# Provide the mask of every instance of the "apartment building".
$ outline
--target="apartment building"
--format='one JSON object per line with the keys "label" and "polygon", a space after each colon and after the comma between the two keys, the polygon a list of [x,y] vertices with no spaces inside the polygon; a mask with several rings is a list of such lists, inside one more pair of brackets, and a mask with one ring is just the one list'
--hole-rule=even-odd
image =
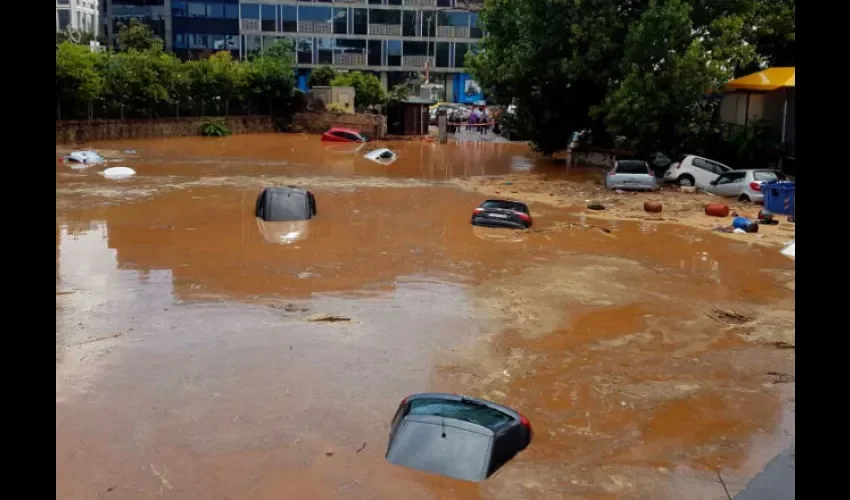
{"label": "apartment building", "polygon": [[99,0],[56,0],[56,28],[57,32],[69,29],[90,33],[95,36],[99,35],[100,19]]}
{"label": "apartment building", "polygon": [[134,17],[150,25],[165,41],[166,49],[185,59],[199,57],[221,50],[229,50],[238,58],[249,58],[280,38],[293,41],[298,74],[298,86],[306,90],[309,72],[318,66],[329,65],[336,69],[374,72],[387,90],[427,70],[431,82],[443,85],[443,99],[456,102],[473,102],[482,99],[480,89],[464,70],[464,61],[468,53],[477,51],[483,34],[477,12],[484,5],[482,0],[150,0],[105,0],[107,4],[107,26],[111,37],[116,33],[118,24]]}

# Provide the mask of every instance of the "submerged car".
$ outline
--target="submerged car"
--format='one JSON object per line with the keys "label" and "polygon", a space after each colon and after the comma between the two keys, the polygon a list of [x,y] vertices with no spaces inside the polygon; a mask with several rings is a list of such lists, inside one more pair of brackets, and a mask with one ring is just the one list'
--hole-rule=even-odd
{"label": "submerged car", "polygon": [[268,243],[278,245],[289,245],[307,238],[309,234],[309,222],[305,220],[289,221],[267,221],[257,218],[258,228],[264,240]]}
{"label": "submerged car", "polygon": [[74,151],[62,158],[63,162],[70,164],[75,164],[86,165],[103,163],[106,160],[102,156],[94,151],[88,150],[83,151]]}
{"label": "submerged car", "polygon": [[369,159],[376,162],[388,165],[392,163],[397,159],[397,155],[392,151],[383,147],[382,149],[377,149],[369,152],[364,155],[364,158]]}
{"label": "submerged car", "polygon": [[472,225],[491,227],[499,227],[517,229],[526,229],[532,226],[532,220],[528,206],[520,202],[496,199],[485,200],[480,206],[474,209],[471,221]]}
{"label": "submerged car", "polygon": [[360,142],[360,143],[367,142],[367,139],[357,130],[348,128],[334,127],[324,133],[321,138],[322,141],[331,142],[351,142],[355,143]]}
{"label": "submerged car", "polygon": [[681,186],[694,186],[705,189],[720,175],[732,170],[733,169],[721,163],[694,155],[685,155],[678,161],[670,165],[663,177],[663,182],[668,183],[675,183]]}
{"label": "submerged car", "polygon": [[705,188],[706,191],[718,196],[733,197],[742,202],[764,203],[764,194],[761,190],[762,183],[788,179],[781,171],[772,169],[755,169],[753,170],[733,170],[720,175]]}
{"label": "submerged car", "polygon": [[315,196],[309,191],[292,187],[274,187],[264,189],[258,197],[256,202],[255,215],[260,219],[267,222],[309,220],[317,214]]}
{"label": "submerged car", "polygon": [[657,189],[656,176],[646,161],[640,160],[616,160],[613,168],[608,173],[605,180],[606,188],[611,189],[652,191]]}
{"label": "submerged car", "polygon": [[489,401],[454,394],[436,393],[421,393],[409,396],[401,402],[392,421],[386,458],[389,463],[467,481],[484,481],[531,444],[533,433],[529,420],[516,411]]}

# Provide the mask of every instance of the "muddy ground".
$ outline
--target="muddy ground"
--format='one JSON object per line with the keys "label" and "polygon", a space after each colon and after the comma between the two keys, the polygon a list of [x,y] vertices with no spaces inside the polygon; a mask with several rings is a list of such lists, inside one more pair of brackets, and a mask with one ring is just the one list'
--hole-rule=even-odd
{"label": "muddy ground", "polygon": [[[373,164],[348,151],[324,148],[310,135],[255,135],[213,139],[189,138],[92,144],[139,175],[113,183],[96,174],[98,167],[76,172],[57,162],[57,498],[269,498],[722,499],[736,492],[794,438],[794,264],[775,250],[787,240],[784,222],[754,235],[722,235],[701,228],[687,207],[701,207],[707,196],[678,194],[622,195],[601,192],[594,169],[564,170],[514,144],[386,144],[400,153],[392,167]],[[530,418],[536,434],[532,446],[484,484],[463,483],[390,466],[383,459],[390,419],[402,397],[420,391],[450,391],[485,397],[518,409]],[[308,186],[316,194],[320,216],[297,228],[298,237],[284,245],[268,243],[286,229],[260,225],[252,215],[255,196],[264,185]],[[528,200],[535,219],[534,230],[519,232],[470,227],[470,210],[492,193]],[[661,196],[664,221],[642,219],[642,199]],[[585,200],[599,200],[609,208],[601,214],[584,210]]]}

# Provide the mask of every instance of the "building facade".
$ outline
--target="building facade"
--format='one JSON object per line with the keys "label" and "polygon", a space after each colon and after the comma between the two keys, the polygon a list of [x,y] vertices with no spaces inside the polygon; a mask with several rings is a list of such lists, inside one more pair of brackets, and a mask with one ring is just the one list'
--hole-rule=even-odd
{"label": "building facade", "polygon": [[56,0],[56,32],[65,31],[71,29],[82,32],[86,32],[90,33],[96,37],[99,33],[100,25],[100,11],[99,0]]}
{"label": "building facade", "polygon": [[153,0],[106,0],[109,36],[114,37],[119,24],[135,17],[149,25],[164,39],[166,48],[184,59],[198,58],[222,50],[230,50],[236,58],[247,59],[282,38],[293,42],[299,87],[306,91],[309,74],[314,68],[327,65],[339,70],[356,70],[375,73],[387,90],[427,70],[431,82],[442,85],[444,101],[473,102],[482,99],[480,88],[463,69],[467,54],[478,50],[483,33],[477,12],[483,5],[483,0]]}

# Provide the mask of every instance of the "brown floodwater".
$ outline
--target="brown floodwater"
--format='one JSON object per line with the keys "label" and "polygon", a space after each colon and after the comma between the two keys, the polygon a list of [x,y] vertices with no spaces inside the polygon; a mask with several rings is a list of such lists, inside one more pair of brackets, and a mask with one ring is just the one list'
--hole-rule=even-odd
{"label": "brown floodwater", "polygon": [[[102,179],[97,166],[75,171],[57,162],[57,498],[512,498],[720,498],[715,469],[729,470],[727,482],[738,489],[783,445],[794,419],[786,404],[794,388],[765,381],[766,372],[793,372],[793,352],[747,340],[771,329],[771,308],[787,309],[794,296],[780,280],[794,269],[778,252],[675,226],[619,222],[607,232],[591,227],[577,212],[531,204],[536,228],[525,232],[472,228],[468,218],[483,196],[451,187],[451,178],[526,172],[583,181],[595,174],[591,169],[566,170],[514,144],[378,143],[357,151],[346,145],[327,146],[310,135],[258,134],[214,139],[192,138],[154,139],[90,144],[138,174],[121,182]],[[405,394],[434,390],[462,392],[493,399],[523,411],[536,427],[533,446],[484,484],[468,484],[390,466],[383,461],[390,417]],[[317,195],[318,217],[302,223],[263,223],[252,216],[256,197],[263,185],[306,186]],[[707,316],[714,307],[739,308],[756,319],[746,324],[722,324]],[[372,146],[393,148],[399,159],[387,167],[361,158]],[[309,321],[316,313],[343,316],[351,320],[333,323]]]}

